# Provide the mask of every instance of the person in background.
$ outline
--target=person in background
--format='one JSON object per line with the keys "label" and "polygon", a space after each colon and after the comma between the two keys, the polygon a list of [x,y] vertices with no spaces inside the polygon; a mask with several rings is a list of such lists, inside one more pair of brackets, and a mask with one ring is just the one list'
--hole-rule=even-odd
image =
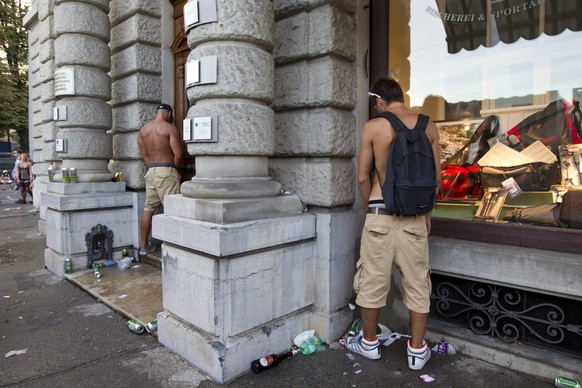
{"label": "person in background", "polygon": [[20,154],[22,154],[22,150],[18,149],[14,149],[16,150],[13,150],[13,155],[15,158],[15,164],[11,174],[12,175],[13,187],[14,190],[19,190],[18,184],[17,181],[16,168],[17,166],[20,162]]}
{"label": "person in background", "polygon": [[[390,215],[385,207],[379,177],[385,177],[391,145],[396,136],[396,130],[386,118],[378,117],[368,121],[362,126],[357,178],[360,194],[367,211],[361,239],[360,259],[356,265],[356,273],[354,279],[354,290],[357,294],[356,303],[361,309],[363,331],[347,338],[345,346],[351,351],[370,359],[380,359],[379,341],[376,334],[379,309],[385,306],[390,287],[391,273],[393,266],[399,269],[402,280],[403,302],[410,312],[411,337],[407,347],[408,367],[413,370],[421,370],[432,355],[424,338],[430,305],[431,286],[429,261],[428,238],[431,227],[431,214],[411,216]],[[404,104],[403,90],[395,80],[387,78],[376,82],[369,93],[371,103],[378,112],[392,112],[409,128],[413,128],[417,122],[419,115]],[[425,131],[430,142],[435,162],[435,170],[440,178],[440,156],[438,128],[430,120]]]}
{"label": "person in background", "polygon": [[20,190],[20,199],[14,202],[20,204],[26,204],[26,200],[27,194],[30,190],[31,186],[33,182],[32,167],[32,163],[28,157],[25,153],[20,153],[20,161],[15,165],[17,182]]}
{"label": "person in background", "polygon": [[180,175],[177,169],[182,163],[184,148],[179,131],[173,124],[173,110],[170,105],[161,103],[156,110],[156,117],[147,123],[139,130],[138,143],[143,160],[148,166],[148,170],[145,176],[146,190],[146,197],[140,226],[141,240],[140,255],[145,255],[155,250],[154,246],[150,244],[148,240],[151,229],[153,214],[163,203],[165,195],[176,194],[180,193]]}

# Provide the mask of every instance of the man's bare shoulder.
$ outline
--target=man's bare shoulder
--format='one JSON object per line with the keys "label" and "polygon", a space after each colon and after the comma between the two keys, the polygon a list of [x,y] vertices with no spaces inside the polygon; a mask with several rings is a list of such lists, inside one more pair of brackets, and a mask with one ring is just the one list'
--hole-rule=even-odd
{"label": "man's bare shoulder", "polygon": [[157,121],[153,120],[145,124],[141,127],[139,131],[140,135],[146,136],[150,135],[165,136],[170,136],[175,130],[175,126],[167,122],[163,121]]}
{"label": "man's bare shoulder", "polygon": [[368,139],[372,143],[388,141],[392,139],[394,134],[394,130],[392,126],[389,121],[383,118],[379,117],[370,120],[365,123],[362,129],[362,135],[364,139]]}

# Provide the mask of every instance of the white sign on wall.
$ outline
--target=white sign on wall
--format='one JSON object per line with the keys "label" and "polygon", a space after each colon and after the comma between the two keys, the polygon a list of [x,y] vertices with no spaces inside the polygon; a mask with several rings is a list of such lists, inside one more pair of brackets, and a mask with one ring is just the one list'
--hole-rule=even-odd
{"label": "white sign on wall", "polygon": [[56,152],[67,152],[67,144],[66,139],[57,138],[56,140],[55,138],[55,148]]}
{"label": "white sign on wall", "polygon": [[216,0],[190,0],[183,6],[183,15],[185,32],[200,25],[217,21],[217,9]]}
{"label": "white sign on wall", "polygon": [[54,72],[54,80],[55,96],[64,95],[75,95],[74,69],[75,68],[62,68]]}
{"label": "white sign on wall", "polygon": [[187,62],[186,65],[186,86],[196,84],[200,82],[200,61],[198,60],[193,60],[195,61]]}
{"label": "white sign on wall", "polygon": [[186,141],[192,140],[192,130],[191,132],[192,119],[190,118],[185,118],[183,121],[183,140]]}
{"label": "white sign on wall", "polygon": [[212,117],[195,117],[193,120],[193,140],[212,140]]}
{"label": "white sign on wall", "polygon": [[190,0],[184,6],[183,10],[184,18],[184,23],[187,30],[191,26],[199,22],[198,7],[198,1]]}

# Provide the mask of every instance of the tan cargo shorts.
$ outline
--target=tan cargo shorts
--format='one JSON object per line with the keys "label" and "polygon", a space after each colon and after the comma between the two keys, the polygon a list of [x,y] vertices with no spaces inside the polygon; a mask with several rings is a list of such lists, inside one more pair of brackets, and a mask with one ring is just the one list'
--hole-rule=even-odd
{"label": "tan cargo shorts", "polygon": [[178,194],[180,191],[180,173],[173,167],[150,167],[145,175],[146,189],[146,195],[144,207],[145,211],[155,212],[163,202],[165,195]]}
{"label": "tan cargo shorts", "polygon": [[389,215],[367,214],[361,238],[360,258],[356,265],[356,273],[354,279],[354,289],[357,295],[356,302],[359,306],[366,308],[380,308],[386,305],[386,300],[391,284],[391,277],[393,264],[400,270],[403,290],[403,303],[412,311],[419,313],[428,313],[430,306],[430,297],[432,285],[430,278],[430,270],[428,248],[428,238],[425,217],[421,216],[402,217]]}

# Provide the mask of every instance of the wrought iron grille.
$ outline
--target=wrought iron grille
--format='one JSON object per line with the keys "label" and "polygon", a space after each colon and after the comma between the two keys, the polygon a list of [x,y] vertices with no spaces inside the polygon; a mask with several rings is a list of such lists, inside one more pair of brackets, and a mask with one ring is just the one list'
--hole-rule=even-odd
{"label": "wrought iron grille", "polygon": [[582,302],[513,288],[440,275],[432,274],[433,289],[431,299],[431,318],[444,321],[468,328],[477,334],[487,335],[508,342],[517,342],[540,347],[582,358]]}

